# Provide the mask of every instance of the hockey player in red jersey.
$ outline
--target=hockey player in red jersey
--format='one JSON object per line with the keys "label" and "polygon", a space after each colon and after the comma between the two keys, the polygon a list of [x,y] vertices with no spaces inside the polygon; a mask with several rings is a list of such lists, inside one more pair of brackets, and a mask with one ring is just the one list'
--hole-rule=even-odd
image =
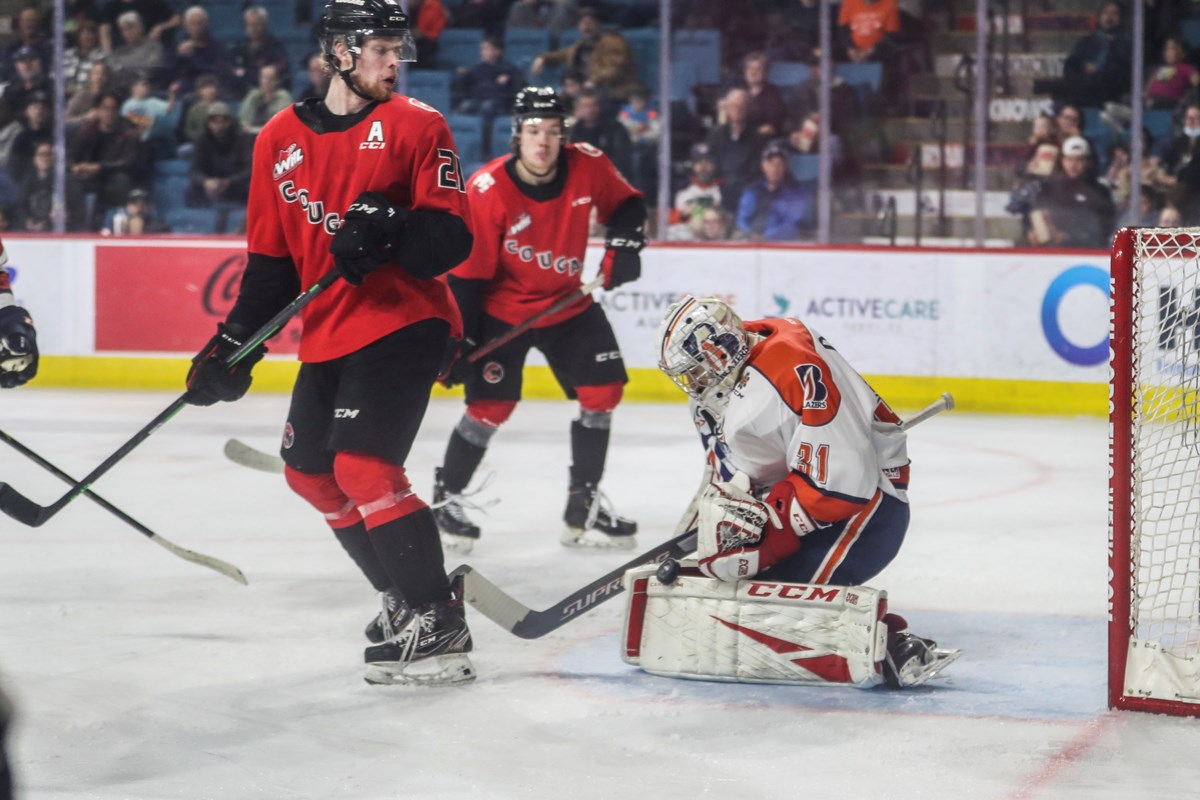
{"label": "hockey player in red jersey", "polygon": [[384,599],[384,609],[367,634],[376,644],[366,649],[368,683],[445,683],[472,680],[471,640],[460,595],[447,580],[437,526],[429,506],[413,491],[404,467],[452,338],[460,335],[461,321],[450,290],[440,276],[469,255],[471,239],[464,181],[448,126],[437,110],[394,92],[399,65],[416,57],[407,18],[393,0],[332,0],[321,19],[321,44],[327,67],[335,73],[325,98],[300,102],[272,117],[256,139],[249,203],[247,265],[236,304],[211,341],[196,356],[187,380],[191,402],[202,405],[239,399],[251,385],[250,371],[265,347],[228,369],[222,360],[301,291],[335,268],[344,276],[303,309],[300,362],[281,450],[290,487],[322,513],[348,554]]}
{"label": "hockey player in red jersey", "polygon": [[521,397],[523,367],[530,348],[540,349],[569,397],[579,401],[580,413],[570,428],[572,460],[562,543],[568,546],[635,547],[636,524],[615,514],[597,491],[607,455],[612,411],[620,401],[627,376],[613,331],[602,308],[588,296],[537,322],[535,326],[472,364],[467,361],[474,346],[490,341],[580,288],[591,211],[607,226],[606,251],[601,267],[607,290],[638,278],[646,209],[641,193],[628,184],[602,152],[587,144],[563,144],[565,109],[554,89],[533,87],[522,90],[514,100],[512,154],[488,163],[471,178],[468,187],[475,237],[471,256],[448,277],[464,319],[465,345],[446,383],[465,382],[467,409],[451,436],[442,467],[435,473],[435,511],[446,545],[467,552],[479,536],[479,528],[465,514],[461,495],[482,459],[491,437],[511,414]]}
{"label": "hockey player in red jersey", "polygon": [[25,384],[36,376],[39,358],[35,330],[31,316],[26,310],[16,305],[11,289],[8,272],[5,267],[8,261],[7,253],[0,241],[0,388],[11,388]]}
{"label": "hockey player in red jersey", "polygon": [[[658,333],[658,366],[691,397],[691,411],[713,468],[713,482],[699,499],[698,567],[704,574],[724,582],[755,577],[808,584],[861,585],[878,574],[898,553],[909,523],[907,437],[896,414],[825,338],[796,318],[743,322],[731,308],[716,298],[695,299],[689,296],[671,306]],[[958,652],[938,650],[934,642],[901,632],[906,624],[897,615],[888,615],[889,639],[885,676],[892,685],[915,685],[945,666]]]}

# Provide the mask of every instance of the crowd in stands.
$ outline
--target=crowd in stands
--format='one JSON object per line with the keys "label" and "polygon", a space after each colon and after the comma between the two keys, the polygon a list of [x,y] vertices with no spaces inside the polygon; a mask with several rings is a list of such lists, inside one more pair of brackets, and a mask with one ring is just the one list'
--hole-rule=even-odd
{"label": "crowd in stands", "polygon": [[[556,86],[573,112],[567,137],[602,148],[652,205],[670,204],[667,239],[785,241],[810,238],[814,231],[819,118],[819,3],[815,0],[746,0],[733,11],[726,0],[674,0],[672,23],[679,37],[672,86],[658,85],[658,0],[409,0],[408,7],[420,58],[409,70],[410,93],[446,112],[468,171],[507,151],[509,109],[515,93],[527,84]],[[160,231],[238,232],[242,226],[253,138],[271,116],[295,101],[323,95],[329,81],[314,36],[321,0],[265,5],[219,0],[188,6],[179,0],[74,0],[68,3],[68,42],[61,68],[66,79],[68,229],[119,233]],[[1025,156],[1017,166],[1009,210],[1023,220],[1022,245],[1103,246],[1130,209],[1129,98],[1132,46],[1122,7],[1113,1],[1098,7],[1094,29],[1073,47],[1054,95],[1056,113],[1035,120]],[[865,162],[889,160],[878,135],[880,115],[903,110],[914,59],[930,69],[927,0],[843,0],[835,10],[830,156],[834,168],[834,213],[866,209],[857,178]],[[0,229],[47,231],[54,171],[52,56],[45,2],[13,11],[0,31]],[[1200,224],[1200,160],[1192,162],[1200,135],[1200,64],[1181,32],[1196,3],[1155,3],[1147,43],[1146,144],[1138,220],[1178,217],[1188,224]],[[659,198],[659,143],[669,135],[674,155],[667,197]],[[671,130],[660,123],[665,103],[671,103]]]}

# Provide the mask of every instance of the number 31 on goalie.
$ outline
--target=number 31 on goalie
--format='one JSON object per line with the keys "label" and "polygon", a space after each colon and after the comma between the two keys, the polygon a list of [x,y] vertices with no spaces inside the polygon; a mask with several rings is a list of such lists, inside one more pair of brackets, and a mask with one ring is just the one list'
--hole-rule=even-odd
{"label": "number 31 on goalie", "polygon": [[828,474],[829,444],[823,444],[815,447],[810,443],[802,442],[793,463],[793,469],[806,475],[819,485],[825,485]]}

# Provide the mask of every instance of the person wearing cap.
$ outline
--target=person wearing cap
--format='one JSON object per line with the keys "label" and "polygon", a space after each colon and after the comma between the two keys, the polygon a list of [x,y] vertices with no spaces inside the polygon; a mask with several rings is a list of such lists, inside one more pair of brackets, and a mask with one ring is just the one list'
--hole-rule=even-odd
{"label": "person wearing cap", "polygon": [[542,53],[532,62],[530,73],[538,76],[546,66],[565,65],[565,74],[581,81],[585,87],[594,88],[602,92],[606,101],[624,100],[638,86],[633,49],[618,32],[603,29],[595,8],[581,8],[579,14],[578,29],[580,38],[567,47]]}
{"label": "person wearing cap", "polygon": [[221,204],[245,204],[248,195],[253,151],[253,139],[241,131],[229,106],[220,100],[209,104],[206,130],[196,143],[192,155],[186,202],[191,207],[208,207]]}
{"label": "person wearing cap", "polygon": [[1031,229],[1027,235],[1029,243],[1038,246],[1093,248],[1106,248],[1110,242],[1115,213],[1115,209],[1110,190],[1092,176],[1089,171],[1091,154],[1087,140],[1080,136],[1070,136],[1065,139],[1061,148],[1061,172],[1051,177],[1039,195],[1031,215]]}
{"label": "person wearing cap", "polygon": [[138,188],[131,191],[124,205],[109,211],[100,233],[107,236],[140,235],[165,232],[169,229],[158,218],[148,191]]}
{"label": "person wearing cap", "polygon": [[800,238],[812,222],[811,206],[812,202],[811,193],[805,191],[791,173],[788,162],[789,149],[782,140],[772,140],[763,150],[760,161],[762,177],[745,188],[742,193],[736,219],[736,232],[739,237],[753,241],[792,241]]}
{"label": "person wearing cap", "polygon": [[15,77],[15,68],[16,54],[22,50],[31,51],[37,54],[44,72],[51,62],[52,48],[46,37],[42,27],[42,14],[38,8],[30,6],[22,9],[14,15],[12,22],[17,38],[5,47],[2,54],[3,64],[2,74],[4,79],[12,81]]}

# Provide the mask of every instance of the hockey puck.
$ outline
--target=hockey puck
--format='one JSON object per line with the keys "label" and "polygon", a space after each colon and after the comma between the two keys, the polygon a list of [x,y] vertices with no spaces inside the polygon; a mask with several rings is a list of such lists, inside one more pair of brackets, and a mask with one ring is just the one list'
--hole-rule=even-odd
{"label": "hockey puck", "polygon": [[656,572],[656,576],[660,583],[667,585],[673,584],[677,580],[680,570],[680,566],[679,562],[672,558],[668,558],[659,566]]}

